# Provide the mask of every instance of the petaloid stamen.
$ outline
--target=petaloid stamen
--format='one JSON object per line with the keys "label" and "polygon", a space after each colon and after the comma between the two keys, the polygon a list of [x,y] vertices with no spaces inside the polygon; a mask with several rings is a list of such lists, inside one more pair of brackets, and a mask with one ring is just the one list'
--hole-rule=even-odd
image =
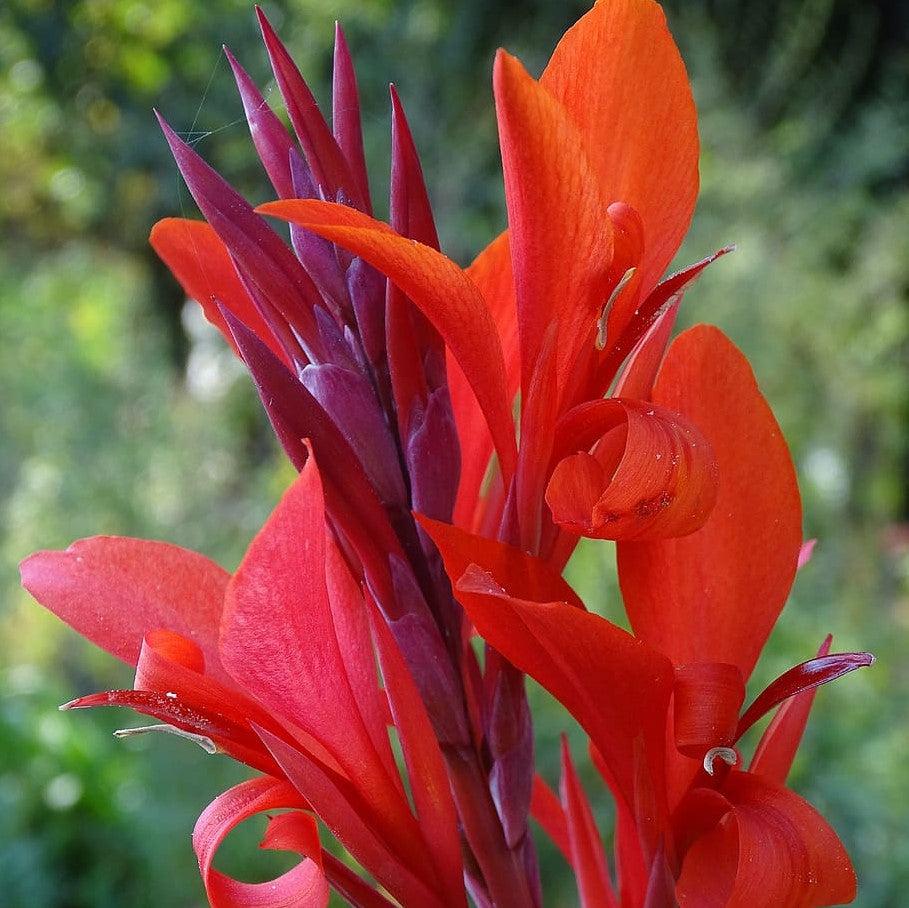
{"label": "petaloid stamen", "polygon": [[738,759],[738,754],[734,748],[725,746],[719,746],[709,749],[705,755],[703,762],[704,770],[711,776],[715,775],[714,763],[717,758],[722,760],[731,767],[737,763]]}
{"label": "petaloid stamen", "polygon": [[115,730],[112,735],[119,739],[155,732],[172,734],[186,739],[196,744],[209,754],[215,754],[219,752],[219,748],[212,739],[205,736],[185,731],[169,724],[157,724],[153,725]]}

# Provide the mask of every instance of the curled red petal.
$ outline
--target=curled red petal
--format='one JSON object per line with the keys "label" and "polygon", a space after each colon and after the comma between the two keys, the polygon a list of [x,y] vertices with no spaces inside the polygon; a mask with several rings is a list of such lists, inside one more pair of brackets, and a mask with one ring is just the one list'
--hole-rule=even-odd
{"label": "curled red petal", "polygon": [[847,903],[854,899],[856,888],[855,876],[849,857],[835,832],[811,806],[791,791],[752,774],[731,771],[721,791],[732,807],[713,830],[694,843],[685,859],[677,888],[681,908],[752,908],[757,905],[809,908]]}
{"label": "curled red petal", "polygon": [[730,744],[734,739],[738,716],[745,694],[744,681],[738,666],[719,663],[695,663],[677,668],[673,698],[674,710],[674,738],[679,751],[689,757],[702,757],[710,748]]}
{"label": "curled red petal", "polygon": [[[688,535],[702,526],[709,516],[717,494],[717,466],[710,445],[694,425],[663,408],[638,401],[604,399],[576,408],[564,418],[557,430],[563,448],[571,443],[582,452],[567,456],[556,465],[545,494],[555,522],[566,529],[584,536],[627,540],[656,539]],[[589,454],[584,450],[599,436],[600,440]]]}
{"label": "curled red petal", "polygon": [[255,884],[238,881],[216,870],[212,865],[216,852],[231,830],[245,820],[264,811],[283,808],[302,808],[306,805],[294,788],[286,782],[265,776],[243,782],[220,795],[200,815],[193,832],[193,843],[208,898],[214,908],[321,908],[328,904],[329,887],[321,866],[321,851],[318,847],[318,835],[313,818],[299,812],[276,818],[278,826],[271,824],[261,847],[298,851],[305,859],[276,880]]}
{"label": "curled red petal", "polygon": [[289,780],[299,792],[305,793],[306,799],[325,824],[358,862],[402,904],[419,908],[436,908],[443,900],[433,887],[435,882],[432,863],[422,839],[415,837],[416,823],[399,823],[392,819],[378,815],[355,788],[309,755],[290,746],[261,728],[260,736]]}

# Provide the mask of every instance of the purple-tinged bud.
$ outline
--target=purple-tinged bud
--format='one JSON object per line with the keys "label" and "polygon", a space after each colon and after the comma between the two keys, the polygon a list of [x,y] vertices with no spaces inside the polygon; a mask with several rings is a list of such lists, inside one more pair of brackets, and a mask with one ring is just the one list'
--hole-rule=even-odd
{"label": "purple-tinged bud", "polygon": [[285,317],[310,350],[317,340],[312,306],[322,298],[304,269],[278,235],[227,182],[182,141],[159,114],[159,122],[186,183],[202,213],[227,247],[247,282]]}
{"label": "purple-tinged bud", "polygon": [[471,742],[464,710],[456,705],[463,703],[462,691],[438,628],[409,565],[400,557],[391,554],[388,560],[396,602],[392,605],[377,600],[419,690],[440,743],[456,747],[466,747]]}
{"label": "purple-tinged bud", "polygon": [[510,848],[516,848],[526,834],[534,771],[534,749],[531,717],[524,688],[523,675],[504,661],[497,677],[489,718],[488,739],[493,763],[490,775],[490,789]]}
{"label": "purple-tinged bud", "polygon": [[460,477],[460,446],[447,388],[443,387],[430,394],[426,408],[412,411],[410,433],[405,443],[407,469],[410,476],[412,509],[436,520],[450,521]]}
{"label": "purple-tinged bud", "polygon": [[383,503],[406,507],[407,495],[393,437],[384,417],[372,386],[361,374],[333,365],[306,366],[301,375],[301,381],[320,404],[338,428],[360,460],[367,475]]}
{"label": "purple-tinged bud", "polygon": [[384,592],[390,589],[388,562],[389,553],[401,552],[400,544],[389,523],[387,514],[357,457],[336,425],[313,396],[254,333],[223,306],[222,311],[278,437],[295,466],[300,470],[309,454],[304,440],[309,440],[316,454],[325,487],[327,507],[340,532],[344,534],[367,572],[372,587]]}
{"label": "purple-tinged bud", "polygon": [[386,278],[359,257],[353,259],[347,271],[346,278],[348,290],[365,352],[370,362],[377,371],[385,371],[386,355],[385,322],[385,306]]}
{"label": "purple-tinged bud", "polygon": [[[329,306],[340,320],[353,317],[345,278],[333,244],[311,232],[292,224],[290,228],[291,242],[297,257]],[[317,198],[318,193],[313,182],[311,173],[301,155],[294,148],[289,151],[289,161],[293,184],[293,194],[295,198]]]}
{"label": "purple-tinged bud", "polygon": [[359,364],[349,339],[339,327],[337,322],[333,316],[321,306],[317,306],[313,309],[324,351],[322,362],[331,363],[356,371],[359,369]]}
{"label": "purple-tinged bud", "polygon": [[271,26],[261,8],[255,7],[271,64],[292,125],[324,198],[334,198],[341,189],[353,200],[355,206],[362,211],[365,207],[360,198],[359,188],[355,185],[344,157],[325,121],[309,88],[285,47]]}
{"label": "purple-tinged bud", "polygon": [[333,67],[332,125],[335,138],[347,163],[365,205],[364,212],[372,214],[370,194],[363,142],[358,86],[352,60],[342,28],[336,22]]}
{"label": "purple-tinged bud", "polygon": [[288,161],[289,154],[294,148],[294,144],[282,123],[267,104],[258,88],[228,48],[224,46],[224,50],[234,75],[241,98],[252,139],[261,162],[279,198],[294,198],[292,176]]}

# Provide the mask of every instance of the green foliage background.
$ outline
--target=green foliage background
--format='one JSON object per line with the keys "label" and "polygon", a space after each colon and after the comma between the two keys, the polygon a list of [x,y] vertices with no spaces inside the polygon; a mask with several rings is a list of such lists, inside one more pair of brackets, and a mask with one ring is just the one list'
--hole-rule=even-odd
{"label": "green foliage background", "polygon": [[[63,547],[81,535],[119,533],[166,539],[203,551],[232,568],[289,479],[244,374],[150,254],[146,231],[159,216],[193,210],[150,114],[154,104],[253,200],[266,198],[220,44],[226,41],[262,83],[267,71],[249,3],[238,0],[7,0],[0,8],[0,781],[0,902],[13,907],[200,906],[204,901],[188,839],[194,818],[206,803],[245,771],[174,740],[116,742],[109,733],[132,718],[108,713],[60,715],[55,706],[80,693],[130,683],[129,671],[77,639],[18,589],[16,562],[35,548]],[[820,540],[759,667],[755,687],[812,653],[827,630],[836,634],[837,647],[874,650],[879,664],[822,691],[791,782],[832,820],[856,858],[862,906],[903,906],[909,881],[907,726],[909,591],[909,435],[909,156],[909,11],[900,1],[857,4],[844,0],[672,0],[667,11],[689,66],[701,112],[703,194],[681,263],[735,240],[740,250],[711,268],[685,301],[684,319],[717,322],[745,349],[792,445],[804,491],[806,534]],[[333,19],[342,19],[358,62],[376,199],[387,187],[387,81],[396,81],[412,119],[447,251],[465,263],[504,223],[489,76],[494,48],[505,44],[537,72],[582,4],[507,0],[283,0],[266,4],[320,96],[325,99]],[[611,551],[602,543],[581,548],[570,576],[590,604],[620,619]],[[227,844],[223,866],[254,879],[282,861],[253,853],[258,829],[243,829]],[[536,691],[541,763],[552,779],[564,716]],[[575,903],[563,864],[544,847],[547,905]],[[605,794],[591,774],[591,793],[608,818]]]}

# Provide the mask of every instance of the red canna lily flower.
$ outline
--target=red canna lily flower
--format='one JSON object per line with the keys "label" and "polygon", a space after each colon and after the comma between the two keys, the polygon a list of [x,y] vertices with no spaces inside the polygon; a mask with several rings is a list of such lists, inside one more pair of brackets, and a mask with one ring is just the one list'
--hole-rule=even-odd
{"label": "red canna lily flower", "polygon": [[[461,600],[480,633],[518,667],[532,675],[562,702],[589,733],[595,761],[615,798],[619,812],[616,863],[620,886],[615,896],[595,829],[566,753],[561,802],[538,780],[533,810],[575,868],[584,905],[616,904],[747,905],[831,905],[853,900],[856,880],[844,847],[821,816],[783,785],[808,718],[815,687],[874,661],[867,653],[830,654],[830,637],[814,658],[779,677],[741,714],[746,681],[790,590],[801,551],[800,500],[786,444],[744,358],[718,330],[700,326],[682,334],[670,347],[648,396],[697,423],[716,454],[720,480],[716,506],[701,529],[683,538],[618,542],[618,561],[622,592],[636,638],[567,600],[542,595],[492,559],[466,557],[469,541],[450,542],[451,530],[434,532]],[[747,730],[778,706],[746,772],[736,745]]]}
{"label": "red canna lily flower", "polygon": [[[373,219],[353,65],[341,30],[336,35],[331,127],[264,13],[258,12],[262,35],[293,132],[289,133],[236,59],[227,51],[257,152],[278,199],[254,210],[160,118],[165,137],[206,222],[165,218],[150,234],[155,249],[248,367],[276,433],[300,474],[231,577],[201,556],[160,543],[98,538],[24,561],[23,581],[37,599],[89,638],[137,667],[135,689],[84,696],[67,706],[126,705],[212,751],[226,753],[265,774],[223,794],[201,816],[193,839],[209,899],[217,905],[323,905],[330,885],[353,905],[422,905],[540,906],[543,894],[527,819],[531,808],[570,860],[584,905],[822,904],[848,893],[851,869],[834,833],[783,784],[810,708],[810,688],[869,661],[865,654],[820,655],[779,679],[740,717],[744,686],[790,589],[801,544],[799,495],[785,443],[741,356],[717,331],[699,327],[666,346],[686,287],[728,247],[661,281],[688,228],[698,189],[696,116],[684,67],[658,5],[650,0],[600,0],[563,38],[539,81],[501,50],[493,74],[509,227],[465,270],[442,254],[416,148],[398,95],[391,89],[392,159],[389,224]],[[523,672],[545,685],[586,728],[598,767],[617,802],[617,885],[613,884],[593,816],[565,746],[560,798],[534,778],[533,734]],[[587,611],[559,574],[581,535],[617,541],[623,592],[635,637]],[[235,823],[277,807],[262,845],[297,852],[302,862],[264,889],[228,879],[212,867],[213,853]],[[740,771],[736,743],[755,720],[781,703],[748,772]],[[317,817],[372,878],[367,881],[320,847]],[[387,736],[394,726],[405,765],[397,765]],[[289,247],[264,217],[288,222]],[[488,642],[481,661],[471,643],[474,629]]]}

